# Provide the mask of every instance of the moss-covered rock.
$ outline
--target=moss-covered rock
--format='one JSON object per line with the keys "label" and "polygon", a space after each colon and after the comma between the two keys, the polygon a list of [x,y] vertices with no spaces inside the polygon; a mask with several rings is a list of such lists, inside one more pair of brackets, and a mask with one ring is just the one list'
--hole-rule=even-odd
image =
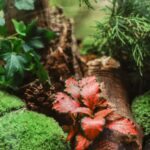
{"label": "moss-covered rock", "polygon": [[17,110],[25,106],[25,105],[18,97],[14,96],[11,95],[5,92],[1,91],[0,92],[0,116],[4,115],[4,114],[13,110]]}
{"label": "moss-covered rock", "polygon": [[14,96],[8,94],[4,92],[0,92],[0,150],[70,150],[69,144],[66,141],[66,136],[56,121],[53,119],[41,114],[23,109],[19,109],[25,106],[25,104],[18,98]]}
{"label": "moss-covered rock", "polygon": [[136,98],[133,102],[132,107],[132,111],[135,119],[139,125],[141,125],[142,128],[143,126],[144,132],[145,136],[146,135],[150,134],[150,91],[148,92],[143,95]]}
{"label": "moss-covered rock", "polygon": [[57,123],[51,118],[49,118],[43,115],[25,110],[22,110],[14,112],[4,115],[6,116],[0,117],[0,149],[5,150],[69,150],[69,147],[66,141],[66,137],[65,137],[64,133]]}

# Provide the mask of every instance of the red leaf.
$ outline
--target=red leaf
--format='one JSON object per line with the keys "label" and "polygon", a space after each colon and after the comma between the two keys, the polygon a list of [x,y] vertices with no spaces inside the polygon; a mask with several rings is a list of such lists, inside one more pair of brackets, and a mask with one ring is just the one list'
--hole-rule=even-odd
{"label": "red leaf", "polygon": [[112,110],[110,109],[103,109],[105,110],[98,111],[95,115],[96,118],[104,118],[111,113],[112,113]]}
{"label": "red leaf", "polygon": [[72,78],[70,78],[65,81],[66,87],[71,86],[69,85],[74,85],[78,86],[78,81],[71,77]]}
{"label": "red leaf", "polygon": [[80,96],[80,89],[78,83],[75,79],[71,78],[67,79],[65,83],[66,83],[66,87],[65,91],[70,94],[72,94],[70,95],[74,98],[79,98]]}
{"label": "red leaf", "polygon": [[83,118],[81,122],[81,126],[84,132],[88,139],[92,140],[96,138],[103,129],[103,127],[105,123],[105,119],[101,118],[103,119],[95,118],[93,119],[88,117],[84,117],[86,118]]}
{"label": "red leaf", "polygon": [[84,86],[81,90],[81,94],[83,98],[82,100],[84,104],[88,107],[93,110],[97,104],[99,99],[99,84],[95,82],[95,83],[88,84]]}
{"label": "red leaf", "polygon": [[89,108],[83,107],[79,107],[73,111],[71,112],[74,113],[78,113],[85,114],[91,116],[92,114],[91,110]]}
{"label": "red leaf", "polygon": [[75,150],[84,150],[89,146],[91,142],[83,136],[81,135],[77,135],[76,140],[77,141]]}
{"label": "red leaf", "polygon": [[74,136],[77,130],[76,128],[70,127],[70,130],[67,137],[67,141],[70,141]]}
{"label": "red leaf", "polygon": [[105,107],[103,108],[110,106],[109,102],[105,99],[104,98],[100,98],[97,104],[97,107]]}
{"label": "red leaf", "polygon": [[108,124],[106,127],[112,130],[115,130],[119,132],[124,134],[137,135],[138,133],[138,132],[133,122],[130,120],[126,118],[121,118],[121,119],[114,121]]}
{"label": "red leaf", "polygon": [[82,95],[84,99],[86,99],[90,98],[94,96],[98,93],[99,93],[99,84],[97,82],[93,82],[95,83],[87,84],[84,86],[83,87],[81,90],[82,90],[81,92],[81,96]]}
{"label": "red leaf", "polygon": [[82,87],[88,84],[96,82],[96,77],[95,76],[91,76],[89,77],[83,78],[83,79],[79,81],[80,88],[81,87]]}
{"label": "red leaf", "polygon": [[80,105],[77,101],[75,101],[70,97],[64,93],[61,93],[61,92],[56,95],[56,100],[53,105],[53,109],[54,109],[59,112],[63,113],[67,113],[73,111],[77,108],[81,106]]}

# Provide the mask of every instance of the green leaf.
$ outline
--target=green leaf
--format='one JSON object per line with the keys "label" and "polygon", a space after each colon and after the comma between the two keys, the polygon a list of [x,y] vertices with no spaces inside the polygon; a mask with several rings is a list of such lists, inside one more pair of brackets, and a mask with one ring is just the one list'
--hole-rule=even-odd
{"label": "green leaf", "polygon": [[36,52],[33,52],[32,55],[34,59],[35,63],[36,68],[35,66],[36,71],[35,69],[37,75],[39,79],[42,83],[46,83],[46,82],[50,85],[51,84],[50,81],[49,75],[45,68],[44,67],[41,63],[40,60],[39,55],[36,54]]}
{"label": "green leaf", "polygon": [[17,53],[20,53],[22,49],[22,44],[24,43],[22,39],[18,38],[14,38],[16,39],[11,39],[10,41],[12,46],[12,50]]}
{"label": "green leaf", "polygon": [[7,40],[1,40],[0,43],[0,56],[7,52],[12,51],[12,46],[11,41]]}
{"label": "green leaf", "polygon": [[55,38],[56,38],[56,32],[54,32],[48,29],[39,27],[37,30],[37,34],[42,36],[45,40],[49,41]]}
{"label": "green leaf", "polygon": [[28,37],[34,35],[34,31],[35,33],[37,29],[37,19],[33,19],[32,22],[27,25],[27,28],[26,33]]}
{"label": "green leaf", "polygon": [[45,38],[49,41],[55,38],[56,37],[56,33],[52,31],[48,30],[45,30],[45,35],[44,33]]}
{"label": "green leaf", "polygon": [[7,71],[7,77],[13,77],[15,73],[18,73],[22,75],[23,76],[25,65],[26,62],[25,58],[21,56],[16,54],[17,53],[10,52],[9,53],[5,53],[4,55],[4,59],[6,62],[5,68]]}
{"label": "green leaf", "polygon": [[16,31],[19,35],[26,36],[26,24],[25,26],[24,22],[21,21],[19,22],[14,19],[12,21]]}
{"label": "green leaf", "polygon": [[26,43],[25,42],[22,46],[24,51],[27,52],[28,52],[32,50],[32,47]]}
{"label": "green leaf", "polygon": [[39,79],[42,83],[48,82],[50,84],[49,74],[48,73],[43,66],[44,65],[39,65],[39,67],[37,71],[37,75]]}
{"label": "green leaf", "polygon": [[4,26],[5,24],[5,19],[2,17],[0,17],[0,26]]}
{"label": "green leaf", "polygon": [[34,7],[35,0],[15,0],[15,7],[20,10],[34,10],[35,6]]}
{"label": "green leaf", "polygon": [[34,39],[33,37],[29,43],[29,45],[33,47],[33,48],[40,49],[45,47],[45,46],[40,37],[35,37]]}

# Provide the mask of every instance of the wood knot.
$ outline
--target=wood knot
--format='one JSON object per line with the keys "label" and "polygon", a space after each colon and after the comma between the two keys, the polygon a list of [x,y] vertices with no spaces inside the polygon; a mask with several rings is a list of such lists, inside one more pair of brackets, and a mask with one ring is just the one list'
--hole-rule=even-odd
{"label": "wood knot", "polygon": [[104,57],[98,58],[88,62],[87,64],[88,68],[88,75],[95,74],[96,74],[103,70],[107,70],[118,69],[120,68],[120,63],[118,61],[111,57],[106,56],[102,56]]}

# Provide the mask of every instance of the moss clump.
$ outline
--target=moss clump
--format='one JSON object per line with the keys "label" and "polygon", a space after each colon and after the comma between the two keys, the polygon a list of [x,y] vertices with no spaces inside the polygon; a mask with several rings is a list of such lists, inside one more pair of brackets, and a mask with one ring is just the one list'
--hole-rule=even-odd
{"label": "moss clump", "polygon": [[0,116],[4,115],[6,113],[11,111],[12,110],[17,110],[25,106],[25,105],[18,97],[14,96],[11,95],[5,92],[0,91]]}
{"label": "moss clump", "polygon": [[19,111],[9,113],[1,117],[0,118],[0,150],[51,150],[68,150],[70,149],[67,142],[65,141],[65,137],[64,133],[57,123],[51,118],[49,118],[43,115],[25,110],[17,110]]}
{"label": "moss clump", "polygon": [[142,126],[144,130],[144,134],[146,135],[150,134],[150,91],[148,92],[143,95],[138,97],[133,101],[132,108],[133,113],[134,117],[138,124]]}

